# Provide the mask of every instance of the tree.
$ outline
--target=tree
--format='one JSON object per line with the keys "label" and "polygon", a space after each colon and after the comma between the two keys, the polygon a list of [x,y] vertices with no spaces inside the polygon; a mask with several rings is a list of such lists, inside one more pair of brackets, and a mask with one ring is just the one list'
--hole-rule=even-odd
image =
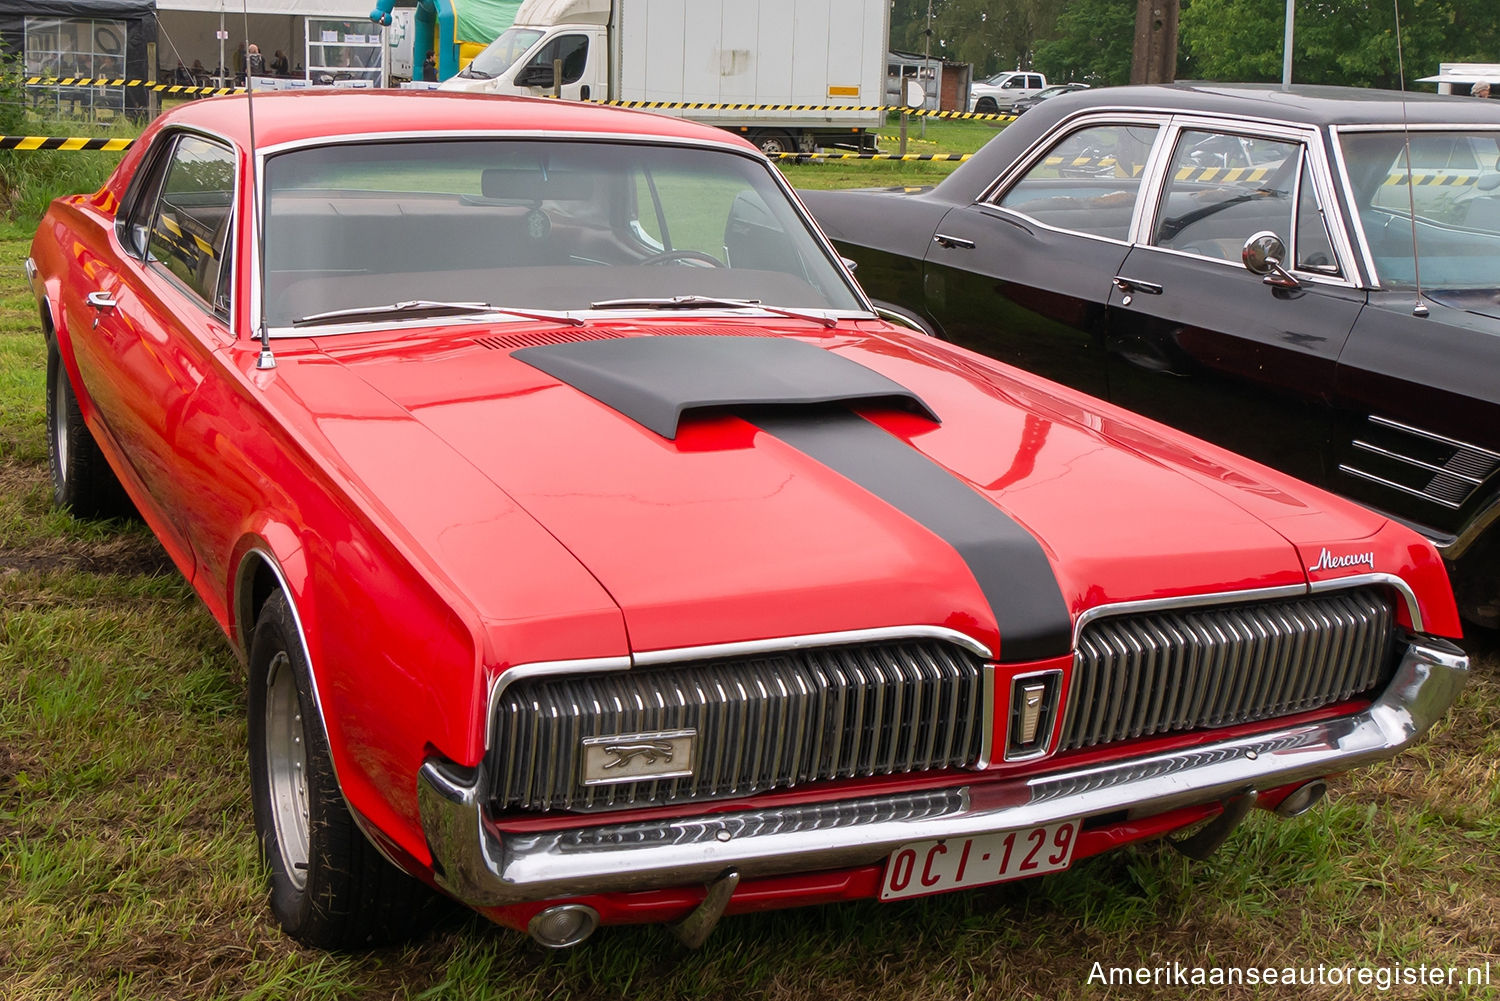
{"label": "tree", "polygon": [[[973,63],[977,77],[987,76],[1003,69],[1034,67],[1037,45],[1052,36],[1060,7],[1058,0],[932,0],[932,54],[950,60]],[[916,52],[923,52],[928,8],[927,0],[894,0],[891,16],[891,47]]]}
{"label": "tree", "polygon": [[1127,83],[1130,77],[1135,11],[1134,0],[1067,0],[1058,16],[1054,37],[1037,45],[1036,67],[1047,75],[1050,82],[1082,81],[1097,85],[1117,85]]}

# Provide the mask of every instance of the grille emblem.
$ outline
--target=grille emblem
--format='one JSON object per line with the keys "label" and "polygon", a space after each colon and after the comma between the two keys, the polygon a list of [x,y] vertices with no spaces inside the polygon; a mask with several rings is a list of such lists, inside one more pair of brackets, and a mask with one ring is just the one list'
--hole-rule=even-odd
{"label": "grille emblem", "polygon": [[1023,675],[1013,678],[1010,685],[1010,698],[1004,758],[1011,761],[1043,756],[1047,753],[1057,715],[1062,672],[1054,670]]}
{"label": "grille emblem", "polygon": [[693,728],[671,731],[619,734],[582,739],[582,782],[583,786],[602,785],[687,777],[693,774],[697,731]]}

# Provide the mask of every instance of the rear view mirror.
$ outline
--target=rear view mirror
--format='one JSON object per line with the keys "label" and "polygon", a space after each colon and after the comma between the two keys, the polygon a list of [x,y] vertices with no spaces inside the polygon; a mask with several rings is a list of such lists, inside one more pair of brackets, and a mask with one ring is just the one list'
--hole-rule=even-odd
{"label": "rear view mirror", "polygon": [[1298,288],[1301,284],[1283,266],[1286,251],[1283,241],[1272,231],[1260,231],[1249,237],[1242,248],[1242,262],[1251,273],[1262,276],[1265,284],[1286,288]]}

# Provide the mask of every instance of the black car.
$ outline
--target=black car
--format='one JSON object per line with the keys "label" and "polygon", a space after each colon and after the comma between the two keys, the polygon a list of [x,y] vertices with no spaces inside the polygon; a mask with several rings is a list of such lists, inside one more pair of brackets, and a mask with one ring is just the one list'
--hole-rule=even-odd
{"label": "black car", "polygon": [[1082,83],[1068,83],[1048,87],[1032,96],[1018,99],[1011,107],[1011,112],[1016,115],[1020,115],[1042,102],[1065,94],[1087,89],[1090,85]]}
{"label": "black car", "polygon": [[1466,616],[1481,625],[1500,623],[1500,102],[1339,88],[1183,84],[1084,91],[1050,100],[1024,115],[934,189],[802,193],[873,299],[917,327],[1171,424],[1366,503],[1418,528],[1443,548]]}

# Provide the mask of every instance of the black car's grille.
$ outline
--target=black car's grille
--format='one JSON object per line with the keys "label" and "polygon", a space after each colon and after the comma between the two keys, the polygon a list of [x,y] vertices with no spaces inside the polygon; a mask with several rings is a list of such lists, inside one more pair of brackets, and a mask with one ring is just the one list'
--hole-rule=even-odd
{"label": "black car's grille", "polygon": [[[983,661],[945,642],[924,640],[794,651],[754,657],[704,661],[616,673],[523,680],[505,691],[499,700],[491,743],[494,808],[501,810],[588,810],[737,796],[821,780],[914,772],[975,764],[980,756],[984,734]],[[685,730],[696,730],[696,757],[692,776],[583,786],[583,740],[593,737]]]}
{"label": "black car's grille", "polygon": [[1364,589],[1293,600],[1156,612],[1100,619],[1087,625],[1080,638],[1067,700],[1060,750],[1071,750],[1153,734],[1250,722],[1318,708],[1370,691],[1388,675],[1392,660],[1394,615],[1390,601],[1380,591]]}

